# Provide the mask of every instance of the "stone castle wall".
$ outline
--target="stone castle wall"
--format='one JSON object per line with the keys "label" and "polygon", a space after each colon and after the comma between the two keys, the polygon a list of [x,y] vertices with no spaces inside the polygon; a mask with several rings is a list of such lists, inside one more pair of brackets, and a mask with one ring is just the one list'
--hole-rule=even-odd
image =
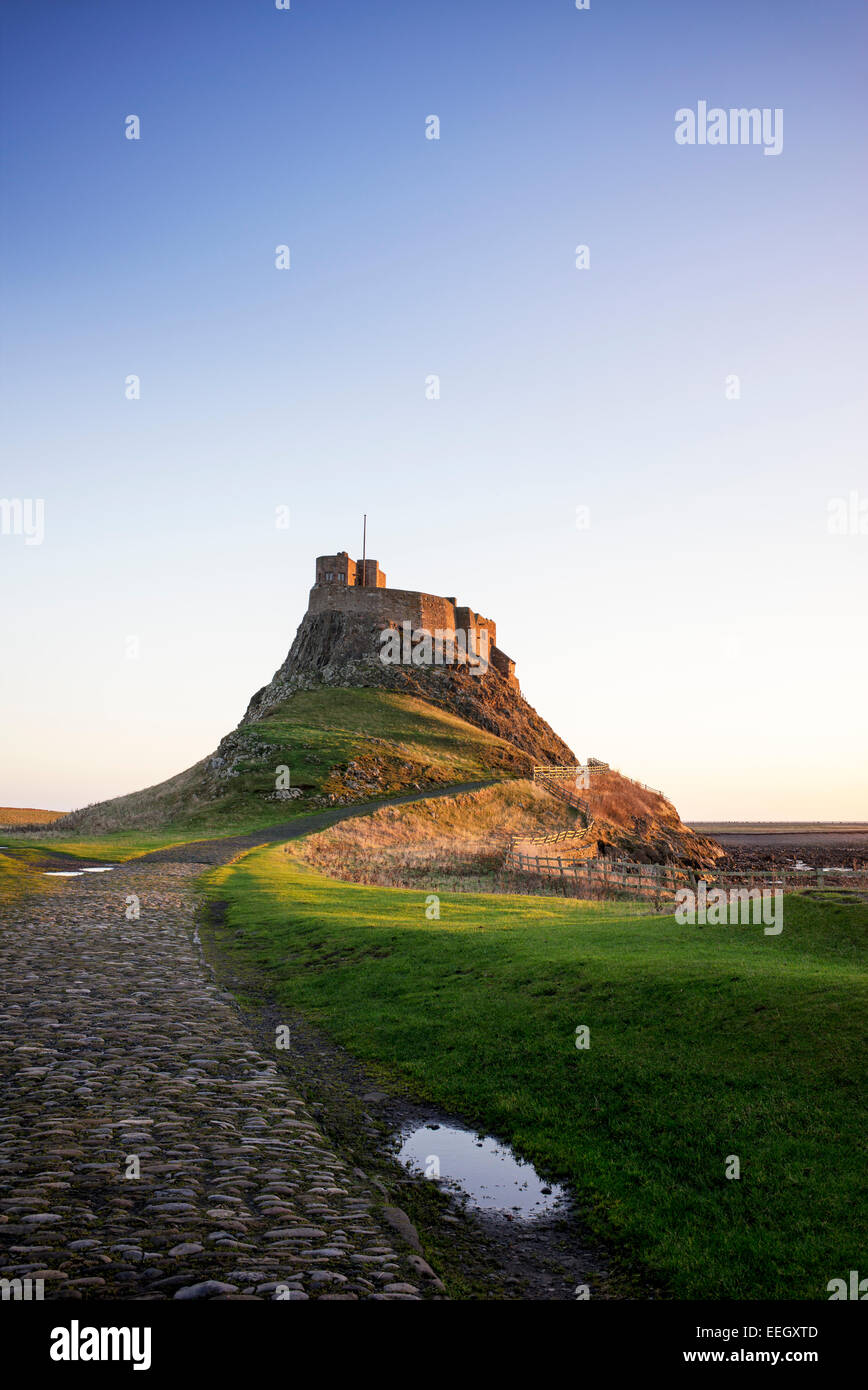
{"label": "stone castle wall", "polygon": [[399,628],[404,621],[410,623],[414,631],[424,629],[433,635],[438,631],[471,631],[488,630],[489,663],[515,690],[519,690],[514,661],[496,646],[496,623],[464,605],[457,605],[454,599],[422,592],[380,587],[360,587],[342,582],[325,582],[319,579],[310,592],[308,613],[314,615],[340,613],[351,619],[356,629],[361,624],[381,631],[390,627]]}
{"label": "stone castle wall", "polygon": [[336,583],[320,583],[311,588],[308,609],[310,613],[340,612],[365,619],[383,628],[409,621],[415,629],[424,628],[433,634],[435,630],[474,630],[487,627],[490,648],[496,646],[496,624],[465,606],[457,606],[451,599],[421,592],[387,588],[358,588]]}

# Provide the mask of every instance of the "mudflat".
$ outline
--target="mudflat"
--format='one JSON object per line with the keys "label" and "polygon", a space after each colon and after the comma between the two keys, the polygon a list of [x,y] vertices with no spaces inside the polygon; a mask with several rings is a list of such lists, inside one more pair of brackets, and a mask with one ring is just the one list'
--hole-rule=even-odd
{"label": "mudflat", "polygon": [[691,828],[701,834],[710,836],[721,844],[764,845],[786,847],[796,847],[806,845],[856,845],[861,849],[868,849],[868,822],[688,822]]}

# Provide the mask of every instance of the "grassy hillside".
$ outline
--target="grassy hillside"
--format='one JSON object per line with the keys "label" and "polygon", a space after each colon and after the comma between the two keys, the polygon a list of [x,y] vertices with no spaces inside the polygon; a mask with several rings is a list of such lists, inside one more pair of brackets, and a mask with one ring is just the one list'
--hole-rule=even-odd
{"label": "grassy hillside", "polygon": [[[623,919],[617,906],[521,898],[443,894],[439,922],[426,919],[424,893],[337,883],[270,847],[209,876],[211,894],[228,902],[227,922],[209,929],[214,946],[288,1008],[298,1008],[359,1056],[416,1093],[509,1140],[550,1178],[566,1177],[584,1200],[598,1233],[632,1266],[677,1298],[827,1298],[826,1282],[860,1265],[866,1241],[859,1216],[863,1163],[857,1098],[867,993],[859,956],[868,935],[868,905],[787,900],[784,931],[769,938],[757,927],[679,927],[672,918]],[[590,1049],[575,1049],[576,1026],[590,1026]],[[741,1159],[741,1179],[724,1177],[729,1155]]]}
{"label": "grassy hillside", "polygon": [[[332,804],[362,801],[414,788],[520,774],[529,760],[505,741],[419,699],[372,689],[327,688],[297,692],[260,722],[245,727],[224,740],[221,766],[212,767],[210,758],[156,786],[74,812],[37,841],[84,853],[129,854],[162,844],[256,830]],[[292,785],[303,789],[298,800],[274,801],[276,770],[288,765]]]}
{"label": "grassy hillside", "polygon": [[576,811],[531,780],[519,779],[470,792],[399,806],[386,806],[365,817],[355,817],[298,841],[294,849],[300,859],[343,880],[392,886],[418,887],[433,876],[439,883],[445,875],[472,876],[477,888],[479,872],[490,872],[503,863],[510,836],[542,834],[577,828]]}

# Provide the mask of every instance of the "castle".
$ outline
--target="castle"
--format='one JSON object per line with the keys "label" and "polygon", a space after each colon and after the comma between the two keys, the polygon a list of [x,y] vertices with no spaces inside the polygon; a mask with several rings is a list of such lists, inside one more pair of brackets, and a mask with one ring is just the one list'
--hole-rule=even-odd
{"label": "castle", "polygon": [[414,631],[421,629],[433,634],[437,631],[462,631],[473,634],[474,643],[478,642],[478,632],[488,630],[488,661],[515,691],[519,692],[514,661],[496,646],[496,624],[465,606],[457,605],[455,597],[443,597],[420,592],[386,587],[386,576],[375,559],[353,561],[345,550],[336,554],[317,557],[314,584],[310,592],[308,610],[309,614],[343,613],[362,619],[383,630],[409,621]]}

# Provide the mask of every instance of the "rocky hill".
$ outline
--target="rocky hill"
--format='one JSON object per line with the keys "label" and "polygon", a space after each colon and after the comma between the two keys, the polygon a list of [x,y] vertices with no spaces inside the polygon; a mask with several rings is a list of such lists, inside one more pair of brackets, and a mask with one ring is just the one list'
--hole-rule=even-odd
{"label": "rocky hill", "polygon": [[524,761],[526,771],[534,763],[575,763],[575,754],[493,665],[483,674],[476,674],[465,666],[419,666],[385,665],[379,658],[381,624],[363,615],[338,611],[306,613],[288,655],[268,685],[259,690],[252,698],[240,727],[257,723],[298,691],[333,686],[345,688],[368,687],[419,698],[505,740],[529,756]]}
{"label": "rocky hill", "polygon": [[[317,560],[317,581],[287,657],[268,684],[255,693],[238,727],[224,737],[213,753],[182,773],[147,789],[78,810],[56,822],[49,834],[102,834],[118,830],[196,831],[197,837],[268,826],[310,809],[365,801],[404,791],[531,776],[534,764],[576,765],[576,755],[521,695],[512,660],[496,647],[495,625],[452,599],[384,587],[385,577],[372,561],[377,588],[367,589],[336,582],[339,565],[351,576],[349,558],[342,554]],[[687,830],[666,798],[636,793],[636,785],[615,776],[594,779],[596,795],[591,833],[601,853],[696,863],[713,860],[716,847]],[[457,632],[459,617],[476,639],[485,626],[490,628],[492,661],[413,664],[402,647],[400,663],[383,662],[383,633],[453,622]]]}
{"label": "rocky hill", "polygon": [[146,789],[76,810],[55,823],[46,833],[47,838],[140,830],[197,831],[197,839],[284,822],[294,814],[411,790],[522,775],[529,761],[528,755],[504,740],[424,701],[382,690],[322,686],[309,690],[300,689],[252,722],[244,721],[222,739],[215,752],[173,777]]}

